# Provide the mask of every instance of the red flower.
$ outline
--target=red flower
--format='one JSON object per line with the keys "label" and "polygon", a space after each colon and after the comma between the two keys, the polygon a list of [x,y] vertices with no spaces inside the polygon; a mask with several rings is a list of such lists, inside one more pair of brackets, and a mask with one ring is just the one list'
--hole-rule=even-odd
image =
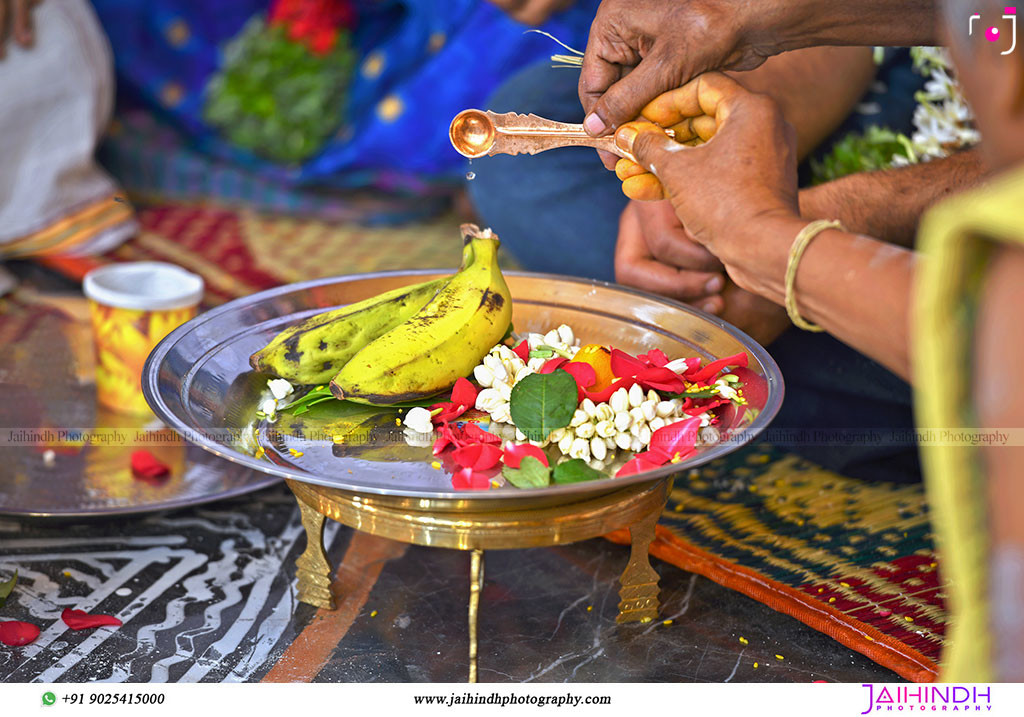
{"label": "red flower", "polygon": [[147,450],[141,449],[132,453],[130,458],[132,474],[137,479],[141,481],[159,485],[170,473],[170,468],[159,460]]}
{"label": "red flower", "polygon": [[466,423],[463,428],[463,432],[466,439],[474,442],[492,444],[500,444],[501,438],[494,434],[484,430],[474,423]]}
{"label": "red flower", "polygon": [[338,36],[338,32],[332,28],[318,28],[311,36],[309,40],[309,46],[314,55],[324,56],[330,53],[334,48],[337,42]]}
{"label": "red flower", "polygon": [[4,621],[0,623],[0,642],[8,646],[17,647],[27,645],[35,641],[40,633],[39,627],[30,623],[18,621]]}
{"label": "red flower", "polygon": [[118,627],[122,625],[122,621],[115,617],[109,615],[99,614],[91,615],[81,610],[73,609],[65,609],[62,613],[62,619],[72,630],[80,630],[93,628],[103,626],[111,626]]}
{"label": "red flower", "polygon": [[748,364],[748,356],[744,351],[738,354],[713,361],[702,368],[696,370],[692,369],[688,370],[684,375],[685,380],[695,383],[703,383],[715,376],[725,367],[746,367]]}
{"label": "red flower", "polygon": [[549,466],[549,461],[543,450],[538,447],[528,443],[513,444],[509,443],[505,448],[503,455],[503,460],[505,465],[511,468],[516,469],[520,468],[522,460],[528,456],[532,456],[541,462],[545,466]]}
{"label": "red flower", "polygon": [[669,363],[669,359],[665,353],[659,349],[654,349],[645,354],[640,354],[637,358],[650,366],[663,367]]}
{"label": "red flower", "polygon": [[513,352],[525,363],[529,361],[529,354],[530,350],[528,342],[523,340],[513,348]]}
{"label": "red flower", "polygon": [[438,428],[439,436],[435,441],[433,448],[433,453],[436,457],[450,446],[460,447],[465,444],[465,436],[463,431],[456,426],[453,426],[446,422]]}
{"label": "red flower", "polygon": [[548,359],[538,372],[541,374],[550,374],[568,362],[568,359],[560,356],[558,356]]}
{"label": "red flower", "polygon": [[490,478],[485,474],[474,471],[472,468],[463,468],[454,474],[452,480],[453,487],[460,490],[485,490],[490,488]]}
{"label": "red flower", "polygon": [[498,446],[488,443],[474,443],[457,448],[453,454],[453,458],[456,463],[464,468],[476,471],[482,471],[493,467],[501,460],[502,452]]}
{"label": "red flower", "polygon": [[677,454],[688,452],[695,447],[701,422],[700,418],[692,417],[660,428],[653,433],[650,442],[651,450],[656,450],[666,455],[666,462],[672,459]]}

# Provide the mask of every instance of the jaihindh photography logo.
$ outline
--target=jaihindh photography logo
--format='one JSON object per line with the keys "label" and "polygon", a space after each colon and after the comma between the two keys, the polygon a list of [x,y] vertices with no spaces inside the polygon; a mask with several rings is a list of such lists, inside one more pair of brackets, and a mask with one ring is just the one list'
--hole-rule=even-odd
{"label": "jaihindh photography logo", "polygon": [[880,711],[891,712],[919,711],[940,712],[987,712],[992,710],[991,686],[963,685],[940,685],[894,686],[863,684],[868,707],[859,714],[869,714]]}

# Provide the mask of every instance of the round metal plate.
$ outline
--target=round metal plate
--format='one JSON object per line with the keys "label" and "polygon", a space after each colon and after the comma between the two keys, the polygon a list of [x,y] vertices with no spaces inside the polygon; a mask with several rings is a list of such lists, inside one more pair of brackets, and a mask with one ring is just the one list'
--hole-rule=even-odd
{"label": "round metal plate", "polygon": [[251,371],[247,359],[286,326],[319,312],[446,273],[437,270],[356,275],[290,285],[239,299],[199,316],[171,333],[150,355],[143,376],[143,391],[156,414],[190,441],[239,464],[270,474],[360,494],[367,501],[407,502],[447,510],[489,509],[509,509],[578,501],[632,484],[657,480],[715,459],[748,442],[770,422],[781,404],[784,386],[777,366],[765,350],[744,333],[714,317],[669,300],[608,283],[532,273],[505,272],[514,301],[514,324],[518,332],[546,331],[566,322],[585,343],[601,343],[637,353],[660,347],[669,357],[700,356],[707,360],[746,351],[753,376],[746,392],[752,404],[745,410],[731,411],[723,422],[723,442],[704,448],[689,460],[639,475],[528,490],[506,487],[484,491],[454,490],[449,473],[433,468],[430,446],[408,446],[393,418],[368,420],[360,441],[339,445],[329,438],[337,426],[358,427],[358,416],[340,419],[281,416],[263,443],[266,455],[258,459],[241,448],[240,439],[248,430],[269,376]]}

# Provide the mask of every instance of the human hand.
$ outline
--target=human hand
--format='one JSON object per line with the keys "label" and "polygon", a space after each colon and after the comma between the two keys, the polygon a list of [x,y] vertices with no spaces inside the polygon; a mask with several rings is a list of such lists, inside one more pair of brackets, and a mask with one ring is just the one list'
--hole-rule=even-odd
{"label": "human hand", "polygon": [[746,31],[767,21],[762,5],[744,0],[603,0],[593,22],[583,60],[579,84],[579,96],[587,116],[583,124],[592,136],[601,136],[634,119],[652,98],[684,84],[703,72],[728,69],[747,70],[756,68],[775,50],[753,44],[746,39]]}
{"label": "human hand", "polygon": [[[708,73],[680,88],[656,98],[645,110],[661,118],[663,125],[675,129],[675,139],[670,138],[660,127],[646,120],[627,123],[616,132],[616,144],[631,153],[650,174],[627,177],[623,191],[652,198],[656,189],[669,201],[691,237],[719,258],[740,287],[748,288],[749,272],[757,263],[757,244],[743,241],[761,221],[774,217],[798,217],[795,132],[783,117],[778,105],[769,97],[748,92],[735,81],[719,73]],[[710,139],[702,145],[689,147],[676,140],[698,138],[703,134]]]}
{"label": "human hand", "polygon": [[725,285],[721,262],[690,238],[669,202],[633,202],[628,203],[620,218],[619,231],[615,254],[616,282],[690,303],[709,313],[718,314],[723,308],[723,301],[719,294]]}
{"label": "human hand", "polygon": [[24,48],[30,48],[34,42],[34,32],[31,14],[31,8],[42,0],[0,0],[0,60],[7,54],[5,46],[9,36],[17,44]]}
{"label": "human hand", "polygon": [[791,325],[784,309],[770,301],[740,288],[721,275],[722,264],[689,237],[669,202],[633,202],[628,204],[620,219],[620,227],[615,259],[616,279],[619,283],[677,299],[720,317],[747,333],[762,344],[769,344]]}
{"label": "human hand", "polygon": [[539,26],[546,22],[553,14],[563,11],[572,5],[576,0],[490,0],[490,2],[498,7],[515,20],[526,25]]}

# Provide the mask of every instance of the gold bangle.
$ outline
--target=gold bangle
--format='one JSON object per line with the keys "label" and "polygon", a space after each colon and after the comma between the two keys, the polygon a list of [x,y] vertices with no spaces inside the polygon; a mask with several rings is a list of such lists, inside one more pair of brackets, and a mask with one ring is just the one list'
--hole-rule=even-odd
{"label": "gold bangle", "polygon": [[793,324],[803,330],[813,332],[823,332],[822,328],[805,320],[800,314],[797,304],[795,288],[796,275],[800,260],[811,241],[823,231],[835,228],[845,231],[840,221],[832,220],[816,220],[808,224],[797,234],[790,248],[785,276],[785,306],[788,315]]}

